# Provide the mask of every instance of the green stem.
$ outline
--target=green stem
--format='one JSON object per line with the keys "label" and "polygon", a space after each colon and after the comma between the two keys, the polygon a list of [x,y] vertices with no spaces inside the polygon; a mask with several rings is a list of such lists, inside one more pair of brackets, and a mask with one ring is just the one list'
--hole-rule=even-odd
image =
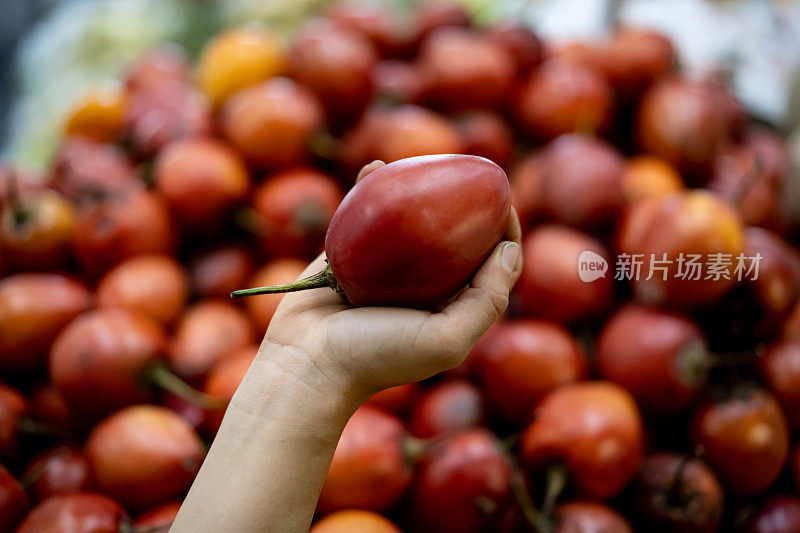
{"label": "green stem", "polygon": [[17,423],[17,431],[22,434],[49,437],[53,437],[61,439],[75,439],[76,435],[71,432],[30,418],[23,416],[18,418]]}
{"label": "green stem", "polygon": [[192,387],[181,378],[175,374],[162,362],[157,362],[147,367],[144,373],[143,380],[146,384],[152,384],[185,400],[208,410],[222,410],[226,408],[228,404],[228,400],[212,396],[201,392]]}
{"label": "green stem", "polygon": [[291,283],[267,287],[263,287],[239,290],[232,292],[230,297],[235,298],[265,294],[295,292],[310,289],[325,287],[329,287],[335,290],[338,286],[329,264],[324,270],[307,278],[302,279]]}
{"label": "green stem", "polygon": [[568,475],[567,465],[559,464],[549,468],[547,473],[545,498],[543,503],[541,514],[545,519],[550,520],[552,517],[556,502],[566,486]]}
{"label": "green stem", "polygon": [[523,472],[517,465],[513,465],[511,477],[511,484],[512,492],[526,520],[533,530],[541,533],[546,531],[544,523],[546,521],[537,509],[533,502],[526,485]]}

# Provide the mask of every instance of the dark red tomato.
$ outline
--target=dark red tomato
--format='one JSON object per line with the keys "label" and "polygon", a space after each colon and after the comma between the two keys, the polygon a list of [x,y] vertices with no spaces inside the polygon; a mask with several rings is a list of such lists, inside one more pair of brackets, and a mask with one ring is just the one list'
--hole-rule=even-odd
{"label": "dark red tomato", "polygon": [[408,55],[414,36],[410,25],[396,16],[388,7],[384,5],[359,1],[338,2],[326,11],[326,17],[345,29],[363,34],[370,40],[382,57],[396,57]]}
{"label": "dark red tomato", "polygon": [[[633,278],[633,289],[638,299],[648,304],[681,307],[694,307],[718,302],[736,282],[737,257],[744,252],[744,234],[740,219],[731,207],[706,191],[691,190],[674,193],[634,204],[618,229],[618,245],[621,253],[627,254],[629,260],[626,275]],[[714,253],[729,260],[718,263],[719,274],[710,273],[705,265],[712,262]],[[634,257],[640,266],[631,269]],[[748,267],[752,264],[748,260],[744,265]]]}
{"label": "dark red tomato", "polygon": [[21,522],[30,507],[30,501],[19,483],[8,471],[4,466],[0,465],[0,533],[11,533],[16,530],[17,525]]}
{"label": "dark red tomato", "polygon": [[687,408],[706,382],[711,361],[708,354],[706,340],[698,325],[681,315],[637,305],[629,305],[614,314],[606,323],[600,336],[597,351],[597,366],[603,378],[616,383],[628,390],[645,410],[658,413],[674,413]]}
{"label": "dark red tomato", "polygon": [[321,127],[323,116],[322,106],[312,92],[287,78],[277,77],[260,84],[249,87],[236,93],[228,99],[221,110],[220,125],[224,134],[239,152],[256,164],[269,167],[284,166],[302,163],[309,156],[309,143],[313,134]]}
{"label": "dark red tomato", "polygon": [[41,367],[45,362],[49,348],[61,329],[75,317],[89,308],[92,302],[91,294],[85,286],[65,276],[54,274],[34,274],[30,273],[11,276],[0,281],[0,368],[6,371],[24,371]]}
{"label": "dark red tomato", "polygon": [[770,495],[756,507],[754,514],[747,521],[746,526],[742,529],[743,533],[793,533],[800,530],[800,499],[794,496]]}
{"label": "dark red tomato", "polygon": [[167,204],[159,194],[147,190],[128,195],[111,197],[85,210],[79,219],[77,232],[74,240],[76,257],[89,275],[95,275],[127,258],[146,253],[171,253],[175,245],[175,233]]}
{"label": "dark red tomato", "polygon": [[532,31],[526,27],[509,21],[503,21],[489,28],[488,37],[506,50],[516,65],[516,72],[519,77],[527,74],[534,68],[541,64],[544,56],[544,47],[540,38]]}
{"label": "dark red tomato", "polygon": [[478,110],[466,113],[457,117],[455,123],[464,140],[464,153],[480,156],[488,159],[505,168],[510,162],[515,146],[513,135],[508,125],[500,115],[491,111]]}
{"label": "dark red tomato", "polygon": [[725,112],[708,86],[700,82],[677,78],[665,78],[652,86],[645,94],[638,109],[636,131],[639,144],[643,150],[663,158],[680,169],[694,174],[708,168],[721,145],[728,135]]}
{"label": "dark red tomato", "polygon": [[229,208],[235,203],[244,199],[249,189],[250,178],[243,159],[227,145],[215,139],[195,137],[172,142],[161,150],[155,160],[154,175],[156,186],[162,194],[183,226],[198,232],[220,225]]}
{"label": "dark red tomato", "polygon": [[486,408],[480,390],[466,380],[455,379],[440,383],[423,392],[413,405],[409,418],[411,431],[416,437],[425,439],[443,437],[478,426],[484,421]]}
{"label": "dark red tomato", "polygon": [[197,303],[187,309],[176,326],[174,335],[168,350],[168,357],[176,373],[189,380],[200,378],[208,373],[212,366],[224,356],[253,342],[254,336],[253,328],[245,313],[237,307],[225,301],[208,300]]}
{"label": "dark red tomato", "polygon": [[471,25],[471,18],[463,4],[454,1],[444,0],[434,0],[436,1],[421,3],[415,13],[415,23],[417,31],[417,39],[421,42],[437,29],[447,27],[467,27]]}
{"label": "dark red tomato", "polygon": [[663,35],[644,29],[622,28],[617,30],[601,51],[601,68],[616,90],[625,98],[631,98],[636,96],[656,79],[670,73],[676,61],[676,54],[673,46],[669,39]]}
{"label": "dark red tomato", "polygon": [[393,505],[402,495],[411,482],[413,472],[404,455],[405,430],[400,419],[379,409],[367,405],[359,408],[347,424],[339,441],[317,505],[317,510],[322,513],[342,509],[354,508],[381,511]]}
{"label": "dark red tomato", "polygon": [[34,501],[38,502],[55,495],[79,492],[91,488],[91,474],[86,456],[79,449],[65,445],[61,445],[35,457],[28,465],[22,475],[28,491]]}
{"label": "dark red tomato", "polygon": [[16,458],[20,450],[18,435],[19,422],[22,417],[28,414],[29,410],[29,406],[25,397],[17,390],[4,384],[0,384],[0,458],[5,459]]}
{"label": "dark red tomato", "polygon": [[695,443],[704,446],[704,457],[719,476],[720,480],[728,493],[737,496],[758,494],[771,486],[781,472],[789,454],[789,432],[786,421],[777,400],[765,390],[752,389],[740,391],[730,398],[709,403],[695,413],[691,429],[692,438]]}
{"label": "dark red tomato", "polygon": [[36,385],[32,390],[30,397],[30,414],[33,419],[56,428],[73,431],[77,428],[81,427],[83,421],[78,418],[68,404],[59,390],[53,383],[47,382]]}
{"label": "dark red tomato", "polygon": [[316,93],[327,109],[330,116],[335,119],[350,118],[362,111],[367,105],[372,95],[371,71],[378,58],[377,52],[368,38],[360,33],[349,31],[330,21],[316,20],[307,24],[294,35],[289,54],[289,70],[293,78]]}
{"label": "dark red tomato", "polygon": [[259,186],[254,195],[253,203],[257,216],[260,243],[265,252],[271,257],[281,257],[286,256],[306,258],[316,254],[321,250],[324,237],[331,219],[343,197],[340,186],[332,177],[318,170],[308,167],[298,167],[273,174]]}
{"label": "dark red tomato", "polygon": [[392,103],[407,104],[417,103],[423,98],[424,84],[420,70],[416,64],[393,60],[384,60],[376,63],[372,69],[371,76],[375,94],[378,100]]}
{"label": "dark red tomato", "polygon": [[142,379],[147,368],[163,357],[166,343],[165,334],[161,326],[146,315],[137,312],[118,309],[93,310],[79,317],[63,330],[54,343],[50,354],[49,371],[51,378],[70,406],[83,415],[94,418],[126,405],[148,400],[148,392],[143,386]]}
{"label": "dark red tomato", "polygon": [[565,464],[569,471],[570,479],[578,493],[588,498],[607,499],[619,493],[638,471],[644,449],[642,421],[633,397],[620,387],[608,382],[597,381],[567,384],[550,393],[537,407],[534,420],[528,425],[522,436],[521,456],[524,463],[536,473],[555,464]]}
{"label": "dark red tomato", "polygon": [[599,503],[587,501],[572,501],[558,506],[555,510],[554,515],[556,527],[553,533],[633,533],[633,529],[625,518],[612,508]]}
{"label": "dark red tomato", "polygon": [[134,526],[141,528],[164,528],[173,523],[182,504],[181,500],[158,505],[141,513],[134,522]]}
{"label": "dark red tomato", "polygon": [[504,102],[515,74],[515,65],[507,50],[484,35],[467,29],[456,27],[446,27],[434,31],[422,44],[418,60],[421,73],[425,83],[427,99],[436,107],[454,110],[494,107]]}
{"label": "dark red tomato", "polygon": [[545,158],[543,152],[539,150],[527,154],[516,162],[511,168],[509,174],[512,193],[512,204],[517,212],[522,228],[528,228],[532,222],[537,221],[543,217],[542,194],[542,185],[545,178]]}
{"label": "dark red tomato", "polygon": [[608,81],[595,71],[574,62],[557,59],[551,59],[532,72],[530,77],[521,87],[517,97],[517,109],[521,122],[535,138],[550,139],[566,133],[581,132],[593,133],[605,125],[609,120],[612,102],[612,91]]}
{"label": "dark red tomato", "polygon": [[54,158],[51,186],[80,205],[89,204],[115,194],[128,193],[142,188],[143,184],[137,177],[135,166],[122,149],[117,145],[96,142],[79,136],[64,139]]}
{"label": "dark red tomato", "polygon": [[[558,222],[595,231],[598,226],[607,226],[616,221],[625,206],[621,181],[625,165],[624,159],[617,149],[610,144],[593,136],[572,134],[559,137],[546,146],[543,152],[544,166],[538,194],[541,209],[544,215]],[[592,190],[591,194],[584,193]]]}
{"label": "dark red tomato", "polygon": [[254,259],[252,253],[245,246],[231,245],[225,245],[201,253],[190,262],[189,273],[193,291],[201,297],[222,298],[228,298],[231,292],[244,286],[254,267]]}
{"label": "dark red tomato", "polygon": [[[610,271],[613,267],[608,253],[599,241],[581,232],[560,225],[543,225],[531,231],[523,241],[523,270],[516,287],[516,295],[523,311],[531,314],[564,322],[575,322],[596,316],[608,308],[612,299],[613,275]],[[584,251],[597,255],[584,256],[583,260],[601,264],[600,258],[606,261],[609,269],[602,276],[590,281],[582,281],[579,272],[579,262]],[[601,272],[591,272],[593,278]]]}
{"label": "dark red tomato", "polygon": [[486,333],[474,352],[473,368],[482,385],[482,389],[489,403],[504,419],[518,423],[525,421],[534,406],[551,391],[564,384],[578,381],[586,376],[588,364],[580,347],[567,330],[555,323],[525,319],[501,323]]}
{"label": "dark red tomato", "polygon": [[419,465],[414,486],[412,490],[410,514],[414,523],[423,531],[439,533],[478,533],[485,530],[496,514],[501,504],[510,492],[511,465],[509,460],[500,449],[492,433],[485,429],[474,429],[463,432],[444,442],[423,457]]}
{"label": "dark red tomato", "polygon": [[461,288],[499,241],[505,229],[510,210],[510,193],[507,178],[501,168],[487,160],[472,156],[444,155],[412,158],[384,166],[366,176],[348,194],[333,217],[326,236],[325,247],[332,272],[339,288],[350,303],[356,306],[393,305],[427,308],[442,302]]}
{"label": "dark red tomato", "polygon": [[118,533],[122,522],[125,518],[125,510],[115,501],[104,495],[92,492],[77,493],[53,496],[38,504],[23,521],[16,533]]}
{"label": "dark red tomato", "polygon": [[759,360],[761,371],[767,386],[780,402],[783,408],[788,422],[794,430],[800,430],[800,339],[783,339],[770,346]]}
{"label": "dark red tomato", "polygon": [[374,406],[396,414],[405,412],[418,395],[420,387],[417,383],[410,383],[402,385],[396,386],[385,389],[375,394],[367,400],[367,403]]}
{"label": "dark red tomato", "polygon": [[647,530],[656,533],[667,533],[677,531],[688,533],[713,533],[718,531],[723,514],[724,493],[717,478],[708,466],[698,459],[670,452],[655,452],[644,459],[636,483],[636,507],[643,524],[647,526]]}
{"label": "dark red tomato", "polygon": [[142,508],[167,499],[179,496],[190,486],[202,463],[205,453],[202,442],[193,428],[179,416],[170,410],[162,407],[149,405],[130,406],[117,412],[94,427],[86,441],[86,452],[97,486],[104,492],[114,497],[130,508]]}

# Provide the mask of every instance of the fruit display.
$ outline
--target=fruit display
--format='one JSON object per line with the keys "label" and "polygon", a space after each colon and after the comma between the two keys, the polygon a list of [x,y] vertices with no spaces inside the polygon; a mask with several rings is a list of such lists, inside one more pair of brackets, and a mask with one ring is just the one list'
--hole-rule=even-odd
{"label": "fruit display", "polygon": [[[762,533],[800,529],[800,234],[784,204],[790,164],[782,136],[751,119],[718,73],[692,77],[680,70],[677,51],[666,37],[643,28],[617,28],[601,42],[549,42],[515,20],[475,21],[461,4],[437,0],[401,14],[379,4],[335,3],[288,37],[256,24],[230,29],[209,41],[195,59],[173,46],[158,47],[129,65],[118,85],[102,87],[75,102],[49,170],[39,176],[7,164],[0,167],[0,532],[166,532],[194,479],[285,292],[322,287],[354,307],[401,306],[435,311],[463,289],[517,215],[522,225],[522,271],[505,315],[481,338],[463,364],[425,380],[384,390],[359,407],[343,431],[318,502],[312,533],[624,533],[633,531]],[[328,265],[310,278],[299,279],[309,261],[324,251]]]}

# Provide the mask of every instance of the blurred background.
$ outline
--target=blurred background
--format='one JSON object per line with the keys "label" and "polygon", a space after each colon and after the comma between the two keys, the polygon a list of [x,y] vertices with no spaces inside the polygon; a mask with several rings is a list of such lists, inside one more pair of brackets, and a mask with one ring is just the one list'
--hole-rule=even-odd
{"label": "blurred background", "polygon": [[[49,161],[59,134],[59,126],[68,107],[93,84],[119,78],[124,66],[146,51],[165,41],[176,42],[195,55],[204,41],[222,29],[248,22],[263,22],[285,35],[308,17],[323,10],[333,0],[0,0],[0,158],[40,169]],[[521,21],[550,40],[601,39],[615,22],[656,29],[672,37],[686,72],[724,71],[751,115],[785,131],[794,127],[797,114],[790,111],[800,51],[800,2],[793,0],[670,0],[506,0],[462,0],[478,21],[488,23],[503,17]],[[411,0],[382,0],[403,10],[418,2]]]}

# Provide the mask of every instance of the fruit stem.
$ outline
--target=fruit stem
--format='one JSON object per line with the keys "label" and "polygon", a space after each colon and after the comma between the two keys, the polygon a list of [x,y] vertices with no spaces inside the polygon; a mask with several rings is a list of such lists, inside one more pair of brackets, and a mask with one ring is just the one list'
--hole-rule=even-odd
{"label": "fruit stem", "polygon": [[238,290],[231,293],[232,298],[265,294],[295,292],[310,289],[325,287],[329,287],[335,290],[338,286],[329,264],[324,270],[307,278],[301,279],[291,283],[273,286]]}
{"label": "fruit stem", "polygon": [[547,473],[545,498],[542,505],[541,513],[545,519],[551,519],[556,501],[565,488],[568,476],[568,470],[566,465],[560,464],[549,467]]}
{"label": "fruit stem", "polygon": [[64,439],[73,439],[77,436],[71,432],[33,419],[25,416],[17,418],[17,430],[20,434],[59,438]]}
{"label": "fruit stem", "polygon": [[515,463],[512,468],[511,479],[511,484],[512,492],[526,520],[532,529],[540,533],[548,533],[552,528],[548,521],[537,509],[533,501],[527,488],[523,472]]}
{"label": "fruit stem", "polygon": [[25,208],[23,204],[19,190],[18,180],[16,171],[12,168],[10,168],[8,176],[8,199],[10,208],[12,212],[14,225],[17,228],[21,226],[28,220],[30,213]]}
{"label": "fruit stem", "polygon": [[212,396],[199,391],[195,389],[169,369],[167,365],[160,361],[152,364],[147,367],[144,373],[144,379],[145,383],[152,384],[178,397],[201,407],[207,410],[221,410],[227,408],[228,400]]}
{"label": "fruit stem", "polygon": [[339,151],[341,141],[329,133],[324,131],[319,131],[312,136],[309,141],[309,149],[312,154],[325,159],[332,159]]}

